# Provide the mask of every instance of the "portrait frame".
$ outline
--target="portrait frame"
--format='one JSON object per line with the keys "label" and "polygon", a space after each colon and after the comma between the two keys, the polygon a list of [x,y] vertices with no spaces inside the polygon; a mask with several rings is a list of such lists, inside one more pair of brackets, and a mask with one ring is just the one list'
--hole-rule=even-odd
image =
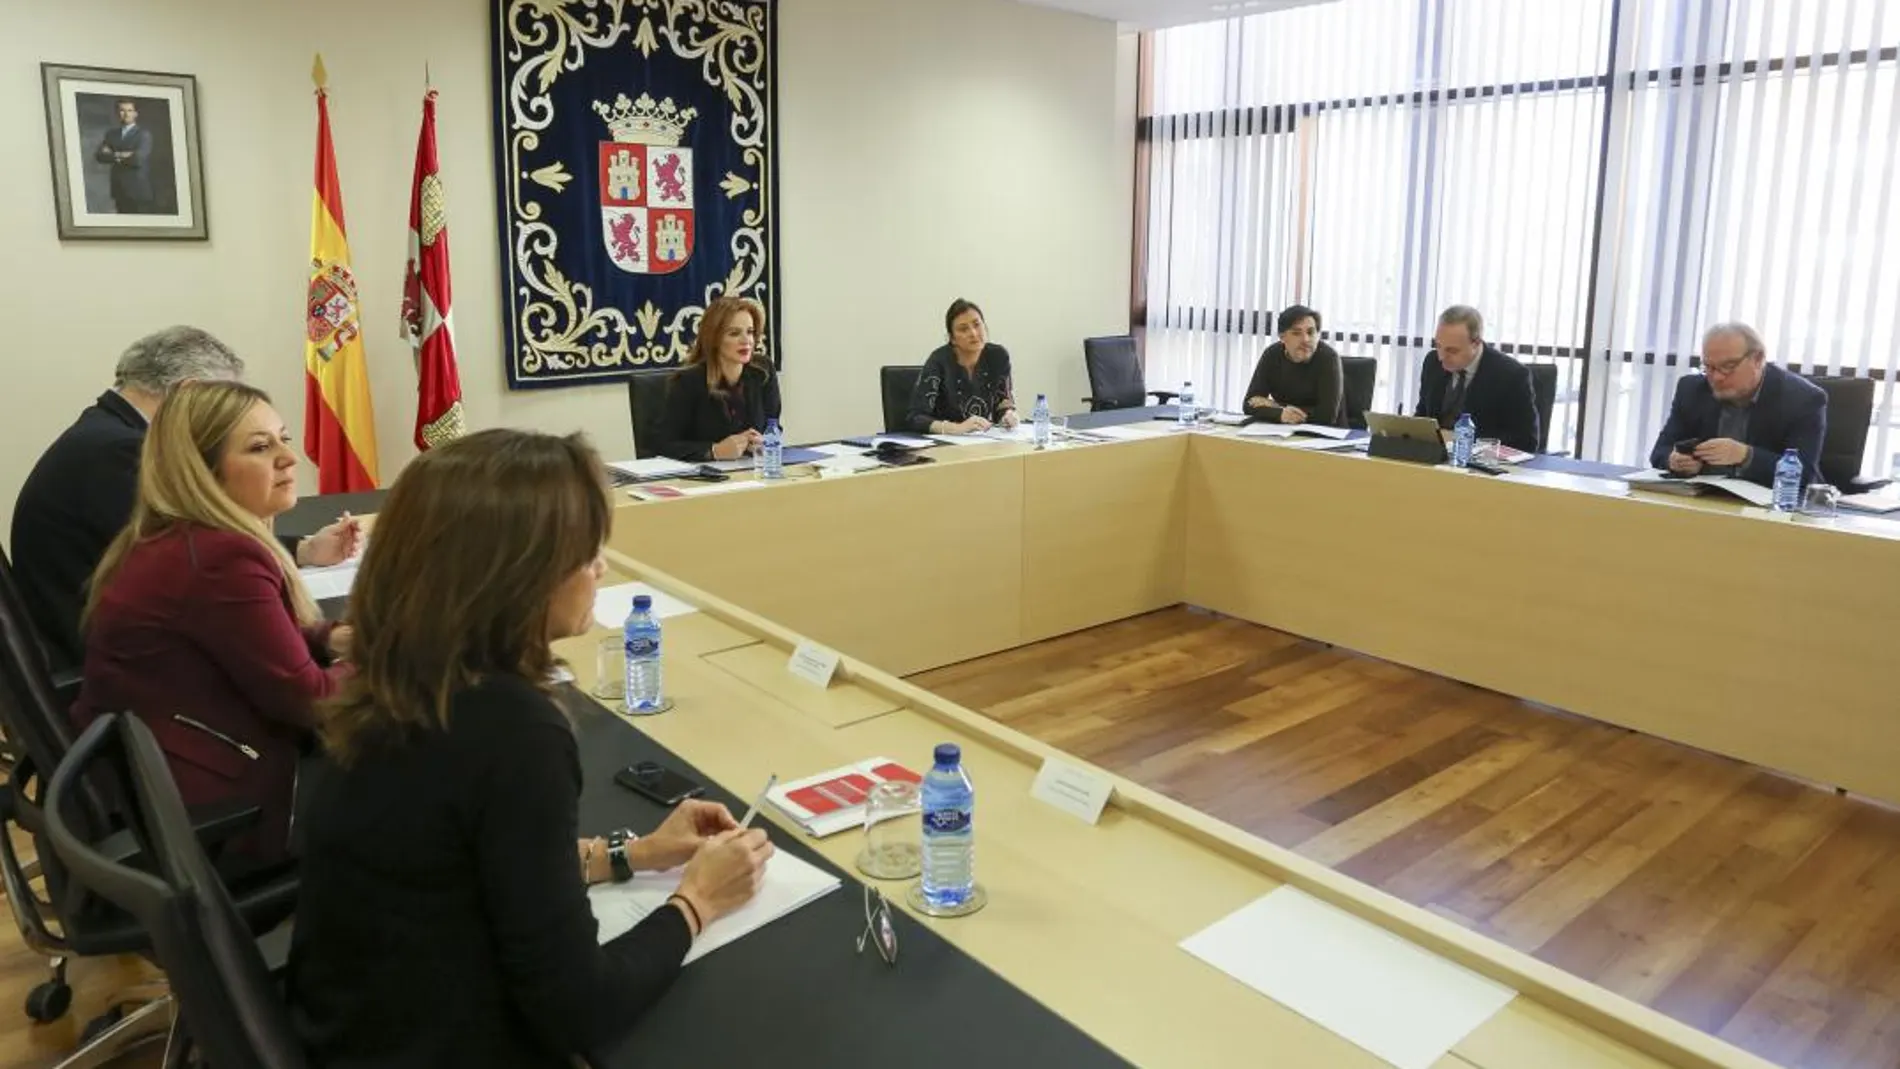
{"label": "portrait frame", "polygon": [[57,228],[61,240],[208,240],[196,80],[193,75],[50,63],[40,64]]}

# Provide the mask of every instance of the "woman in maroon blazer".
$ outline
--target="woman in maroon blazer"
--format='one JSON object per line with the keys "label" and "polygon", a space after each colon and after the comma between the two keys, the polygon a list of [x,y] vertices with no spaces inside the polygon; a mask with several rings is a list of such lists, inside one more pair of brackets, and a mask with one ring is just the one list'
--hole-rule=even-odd
{"label": "woman in maroon blazer", "polygon": [[[138,495],[130,523],[111,544],[94,575],[84,621],[84,679],[73,716],[81,730],[103,712],[131,711],[154,731],[187,804],[245,801],[262,807],[261,825],[232,845],[226,871],[248,871],[282,862],[287,854],[298,760],[315,724],[314,703],[332,693],[345,669],[336,659],[349,634],[324,624],[298,576],[295,564],[271,534],[270,520],[296,503],[295,458],[284,423],[262,391],[237,382],[193,382],[180,385],[159,408],[142,448]],[[355,550],[354,525],[341,532],[343,556]]]}

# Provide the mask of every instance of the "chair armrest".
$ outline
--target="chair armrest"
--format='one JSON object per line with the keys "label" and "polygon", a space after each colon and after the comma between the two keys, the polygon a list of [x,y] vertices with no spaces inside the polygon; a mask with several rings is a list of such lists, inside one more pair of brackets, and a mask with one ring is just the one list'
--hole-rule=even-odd
{"label": "chair armrest", "polygon": [[52,672],[52,683],[54,695],[62,710],[70,709],[77,702],[83,679],[78,669]]}
{"label": "chair armrest", "polygon": [[1148,394],[1155,397],[1159,403],[1164,404],[1172,403],[1179,396],[1178,392],[1155,390],[1147,390]]}
{"label": "chair armrest", "polygon": [[[261,806],[246,802],[226,802],[189,806],[188,813],[197,839],[207,854],[215,854],[218,848],[236,836],[250,829],[261,819]],[[114,864],[128,865],[142,855],[135,837],[128,831],[119,830],[97,845],[97,852]]]}
{"label": "chair armrest", "polygon": [[1838,488],[1843,495],[1851,495],[1874,492],[1890,484],[1892,480],[1888,479],[1855,477],[1844,486]]}

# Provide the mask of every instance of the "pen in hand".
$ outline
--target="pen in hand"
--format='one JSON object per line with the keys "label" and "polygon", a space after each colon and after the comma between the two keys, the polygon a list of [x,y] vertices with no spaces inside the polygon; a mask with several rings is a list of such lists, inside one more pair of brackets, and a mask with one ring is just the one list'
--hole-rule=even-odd
{"label": "pen in hand", "polygon": [[759,793],[738,825],[740,830],[748,830],[760,808],[766,801],[770,791],[777,785],[777,775],[773,774]]}

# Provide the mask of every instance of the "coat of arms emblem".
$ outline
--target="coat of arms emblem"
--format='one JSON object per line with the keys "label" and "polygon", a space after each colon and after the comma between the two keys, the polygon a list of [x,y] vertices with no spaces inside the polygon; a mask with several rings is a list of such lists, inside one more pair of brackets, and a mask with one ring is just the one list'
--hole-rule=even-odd
{"label": "coat of arms emblem", "polygon": [[335,262],[313,259],[307,295],[307,338],[322,359],[327,361],[342,347],[354,340],[360,332],[356,281],[348,267]]}
{"label": "coat of arms emblem", "polygon": [[611,108],[597,101],[592,105],[609,127],[614,140],[599,143],[599,185],[603,221],[602,238],[613,264],[628,273],[656,275],[673,273],[686,265],[694,249],[693,152],[680,144],[697,109],[679,109],[670,97],[657,103],[647,93],[632,102],[622,93]]}

